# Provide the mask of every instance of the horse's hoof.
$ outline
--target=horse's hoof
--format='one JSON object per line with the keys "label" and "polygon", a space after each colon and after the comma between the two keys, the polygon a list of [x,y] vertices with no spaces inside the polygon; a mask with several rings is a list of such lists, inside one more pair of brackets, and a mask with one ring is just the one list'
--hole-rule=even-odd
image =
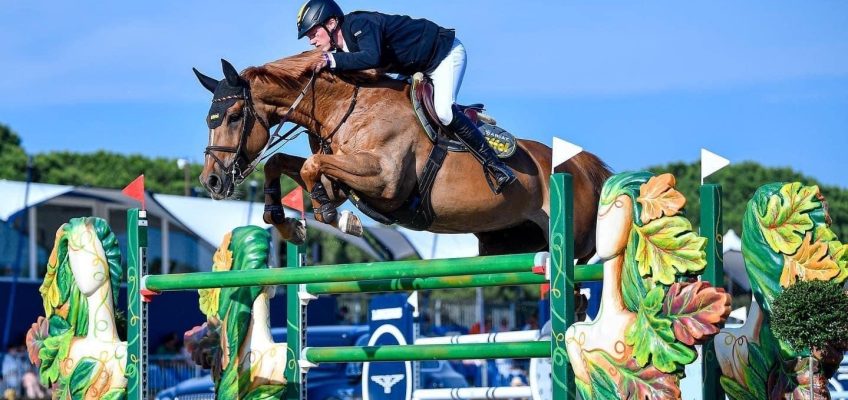
{"label": "horse's hoof", "polygon": [[336,221],[338,216],[338,211],[331,203],[327,203],[322,205],[316,210],[314,212],[316,219],[326,224],[332,224]]}
{"label": "horse's hoof", "polygon": [[340,217],[338,227],[343,232],[357,237],[361,237],[363,233],[363,228],[360,219],[356,215],[351,212],[347,210],[343,210]]}
{"label": "horse's hoof", "polygon": [[305,220],[301,220],[294,218],[287,218],[288,222],[295,224],[292,236],[288,241],[296,245],[301,245],[305,243],[306,239],[306,229]]}

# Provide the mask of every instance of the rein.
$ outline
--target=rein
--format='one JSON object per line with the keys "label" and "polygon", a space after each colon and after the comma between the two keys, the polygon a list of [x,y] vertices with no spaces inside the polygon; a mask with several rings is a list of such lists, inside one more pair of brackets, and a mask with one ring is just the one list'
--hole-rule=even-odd
{"label": "rein", "polygon": [[[256,158],[243,169],[239,168],[239,161],[249,159],[244,149],[254,122],[245,120],[239,138],[238,147],[208,145],[204,151],[205,155],[211,156],[216,163],[223,169],[225,175],[231,175],[235,184],[240,184],[254,171],[258,164],[272,155],[278,148],[297,137],[300,133],[304,132],[320,141],[321,151],[326,154],[331,153],[330,145],[332,138],[351,115],[357,102],[359,85],[354,85],[354,93],[349,107],[339,123],[331,133],[325,137],[307,130],[292,134],[302,126],[297,124],[283,134],[279,134],[282,127],[288,121],[289,117],[302,101],[310,88],[314,89],[315,78],[317,74],[314,70],[309,80],[300,91],[298,96],[282,117],[274,132],[270,134],[270,125],[259,116],[254,107],[249,85],[245,86],[241,95],[217,100],[218,101],[235,98],[244,100],[247,114],[269,132],[269,140]],[[236,154],[229,166],[212,152],[217,151]]]}

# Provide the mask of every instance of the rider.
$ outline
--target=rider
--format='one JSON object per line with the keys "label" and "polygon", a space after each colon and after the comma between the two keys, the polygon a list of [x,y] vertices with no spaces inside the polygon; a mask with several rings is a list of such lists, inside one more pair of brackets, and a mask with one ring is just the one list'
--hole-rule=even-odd
{"label": "rider", "polygon": [[421,71],[431,78],[434,88],[434,104],[441,123],[456,134],[495,181],[493,191],[497,194],[516,179],[511,169],[500,160],[477,128],[454,103],[464,75],[466,64],[466,51],[452,29],[445,29],[426,19],[413,19],[409,16],[389,15],[376,12],[357,11],[345,15],[334,0],[309,0],[300,9],[297,20],[298,39],[308,36],[310,44],[324,52],[323,60],[315,66],[316,71],[327,67],[333,71],[345,71],[381,68],[387,72],[409,75]]}

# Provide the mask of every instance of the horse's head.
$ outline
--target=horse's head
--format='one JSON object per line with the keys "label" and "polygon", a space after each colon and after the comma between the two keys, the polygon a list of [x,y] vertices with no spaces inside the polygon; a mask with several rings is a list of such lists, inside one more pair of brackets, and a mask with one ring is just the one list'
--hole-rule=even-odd
{"label": "horse's head", "polygon": [[255,166],[254,162],[263,150],[268,141],[269,126],[267,120],[258,115],[253,102],[249,82],[242,78],[230,63],[222,59],[222,63],[225,79],[218,81],[193,69],[201,84],[213,94],[212,104],[207,117],[209,132],[208,144],[205,151],[205,161],[200,180],[213,199],[221,199],[229,197],[233,194],[236,185],[240,183],[251,173]]}

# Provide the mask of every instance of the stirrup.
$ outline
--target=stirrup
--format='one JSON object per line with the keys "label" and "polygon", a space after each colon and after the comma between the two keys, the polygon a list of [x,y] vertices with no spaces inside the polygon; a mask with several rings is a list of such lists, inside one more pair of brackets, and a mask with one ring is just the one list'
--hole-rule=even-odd
{"label": "stirrup", "polygon": [[[493,166],[492,163],[485,163],[483,166],[485,179],[490,188],[495,195],[500,195],[504,188],[516,181],[517,179],[513,172],[505,166],[502,170]],[[502,179],[498,179],[498,175],[502,175]]]}
{"label": "stirrup", "polygon": [[340,214],[338,226],[340,231],[360,238],[363,234],[363,227],[359,218],[349,210],[342,210]]}

